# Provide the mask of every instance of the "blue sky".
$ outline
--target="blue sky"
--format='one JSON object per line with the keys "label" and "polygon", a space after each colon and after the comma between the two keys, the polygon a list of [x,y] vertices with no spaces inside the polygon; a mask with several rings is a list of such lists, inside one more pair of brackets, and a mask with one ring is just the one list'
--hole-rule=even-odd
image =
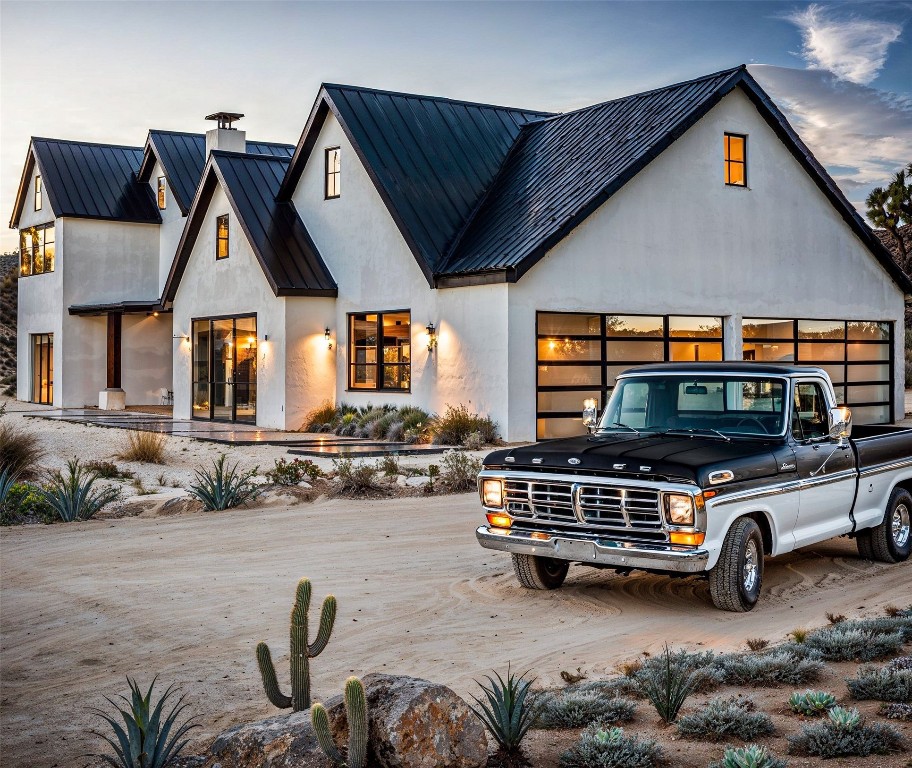
{"label": "blue sky", "polygon": [[[14,2],[0,1],[0,208],[8,221],[30,135],[141,145],[149,127],[204,132],[206,114],[220,110],[245,112],[242,124],[251,138],[296,143],[321,81],[347,83],[549,110],[567,110],[746,63],[853,201],[860,206],[869,189],[912,158],[912,12],[911,2],[798,3],[788,2],[334,2]],[[0,248],[15,248],[15,233],[4,229]]]}

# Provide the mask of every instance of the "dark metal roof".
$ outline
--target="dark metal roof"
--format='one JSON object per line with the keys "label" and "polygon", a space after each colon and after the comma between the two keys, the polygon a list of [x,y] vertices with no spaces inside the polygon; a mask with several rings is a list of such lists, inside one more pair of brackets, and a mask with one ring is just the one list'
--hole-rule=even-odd
{"label": "dark metal roof", "polygon": [[70,217],[148,223],[160,223],[160,217],[150,189],[144,185],[137,183],[137,171],[142,160],[143,148],[60,140],[33,137],[10,226],[17,227],[24,202],[24,195],[36,160],[50,206],[56,217]]}
{"label": "dark metal roof", "polygon": [[329,108],[334,112],[429,281],[441,265],[448,247],[497,174],[521,128],[528,120],[545,118],[549,113],[325,83],[300,141],[282,189],[282,199],[289,199],[301,174]]}
{"label": "dark metal roof", "polygon": [[276,296],[337,296],[337,286],[317,248],[291,202],[280,202],[275,199],[290,162],[289,157],[225,152],[214,150],[189,215],[163,294],[163,302],[173,300],[216,185],[221,184],[236,216]]}
{"label": "dark metal roof", "polygon": [[[149,181],[156,159],[163,167],[174,197],[183,214],[187,215],[196,193],[206,161],[205,150],[205,135],[201,134],[156,130],[150,130],[141,169],[138,174],[141,181]],[[260,154],[290,158],[294,151],[294,146],[276,143],[247,141],[246,146],[247,153]]]}

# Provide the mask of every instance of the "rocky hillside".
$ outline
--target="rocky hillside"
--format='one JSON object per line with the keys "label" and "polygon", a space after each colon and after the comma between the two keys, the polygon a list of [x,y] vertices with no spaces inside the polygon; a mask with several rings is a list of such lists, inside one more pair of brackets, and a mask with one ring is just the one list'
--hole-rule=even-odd
{"label": "rocky hillside", "polygon": [[0,254],[0,392],[7,394],[15,394],[16,361],[17,286],[18,274],[18,262],[16,253]]}

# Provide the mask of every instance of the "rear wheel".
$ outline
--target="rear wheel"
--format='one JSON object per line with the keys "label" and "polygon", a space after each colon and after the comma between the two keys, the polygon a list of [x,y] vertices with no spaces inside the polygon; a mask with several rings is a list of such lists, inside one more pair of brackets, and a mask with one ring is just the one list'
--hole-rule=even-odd
{"label": "rear wheel", "polygon": [[720,609],[735,612],[745,612],[753,609],[759,598],[762,582],[764,550],[761,531],[756,522],[749,518],[739,518],[730,528],[724,540],[718,562],[709,572],[709,581],[711,598],[715,606]]}
{"label": "rear wheel", "polygon": [[533,555],[512,553],[514,571],[520,584],[527,589],[548,590],[559,588],[563,583],[568,572],[569,562],[561,560]]}
{"label": "rear wheel", "polygon": [[888,563],[898,563],[908,559],[912,550],[912,495],[903,488],[895,488],[888,502],[883,520],[878,526],[860,532],[857,538],[857,543],[860,554],[865,558]]}

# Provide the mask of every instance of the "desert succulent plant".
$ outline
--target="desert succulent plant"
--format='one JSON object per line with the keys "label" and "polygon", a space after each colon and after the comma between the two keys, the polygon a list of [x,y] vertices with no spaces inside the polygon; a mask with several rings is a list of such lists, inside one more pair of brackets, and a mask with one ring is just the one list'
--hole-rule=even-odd
{"label": "desert succulent plant", "polygon": [[322,703],[314,703],[311,709],[311,718],[313,727],[319,746],[335,765],[350,768],[364,768],[367,760],[369,722],[368,718],[366,696],[363,684],[358,678],[353,676],[346,680],[344,692],[344,700],[349,732],[349,739],[345,756],[336,745],[329,725],[328,714]]}
{"label": "desert succulent plant", "polygon": [[283,694],[279,685],[268,645],[264,641],[257,644],[256,653],[265,691],[271,703],[280,708],[291,708],[295,711],[302,711],[311,707],[309,659],[322,653],[329,641],[336,615],[336,600],[332,595],[326,596],[322,605],[318,633],[313,643],[309,642],[308,618],[312,589],[310,581],[304,577],[297,585],[295,602],[291,614],[290,638],[291,696]]}
{"label": "desert succulent plant", "polygon": [[808,690],[803,693],[796,692],[791,695],[788,702],[791,709],[797,713],[809,716],[814,716],[826,713],[831,709],[836,706],[836,698],[830,693],[819,691]]}

